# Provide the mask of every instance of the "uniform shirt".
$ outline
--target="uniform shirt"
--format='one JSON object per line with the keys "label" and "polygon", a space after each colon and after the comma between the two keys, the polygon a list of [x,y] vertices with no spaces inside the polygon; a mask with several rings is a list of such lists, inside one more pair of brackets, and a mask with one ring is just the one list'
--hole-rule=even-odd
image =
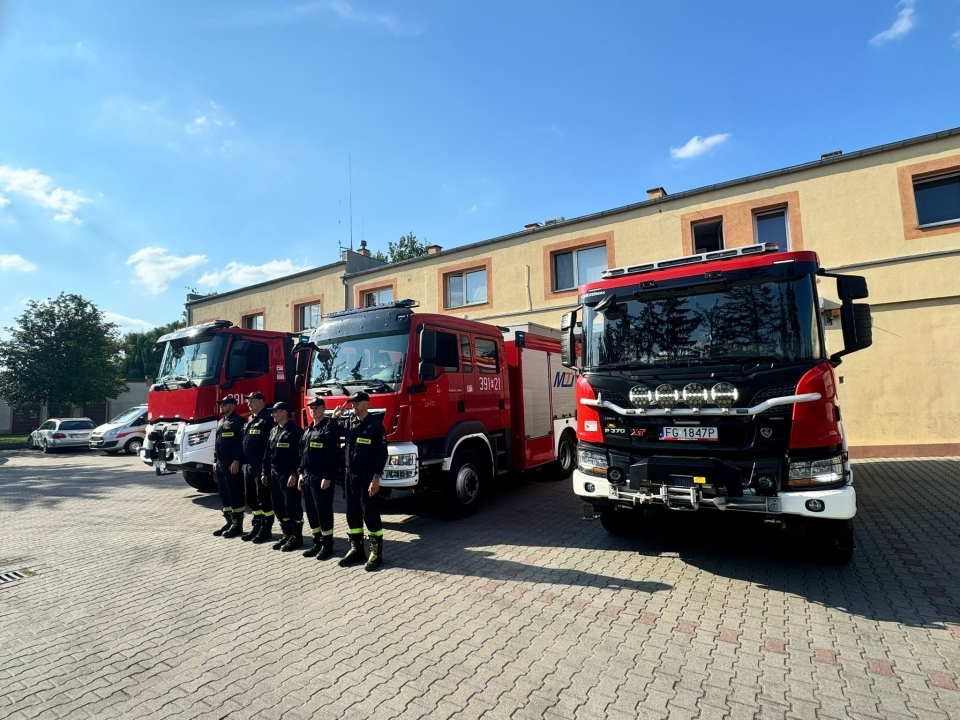
{"label": "uniform shirt", "polygon": [[275,425],[270,411],[266,407],[256,414],[251,414],[243,428],[243,455],[246,462],[255,467],[258,472],[268,443],[270,431]]}
{"label": "uniform shirt", "polygon": [[214,462],[228,467],[235,461],[243,462],[243,418],[234,411],[228,416],[220,418],[215,431]]}
{"label": "uniform shirt", "polygon": [[387,444],[385,430],[380,419],[369,413],[361,422],[355,415],[345,422],[344,432],[346,439],[346,466],[348,473],[364,478],[371,478],[375,475],[382,475],[387,459]]}
{"label": "uniform shirt", "polygon": [[303,434],[300,446],[300,472],[305,475],[316,476],[326,479],[334,479],[339,463],[339,443],[340,433],[338,424],[333,420],[325,418],[317,423],[313,423],[307,427]]}
{"label": "uniform shirt", "polygon": [[263,474],[268,475],[273,471],[281,477],[286,477],[296,472],[299,466],[299,450],[302,431],[298,425],[291,419],[283,426],[275,425],[270,432],[263,462]]}

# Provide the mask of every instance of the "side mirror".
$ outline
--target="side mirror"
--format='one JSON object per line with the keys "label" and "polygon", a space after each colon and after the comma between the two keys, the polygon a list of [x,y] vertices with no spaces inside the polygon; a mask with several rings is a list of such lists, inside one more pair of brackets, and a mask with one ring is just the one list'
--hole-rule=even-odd
{"label": "side mirror", "polygon": [[577,311],[571,311],[563,315],[561,321],[561,329],[562,333],[561,340],[561,364],[572,369],[576,369],[576,341],[575,332]]}
{"label": "side mirror", "polygon": [[301,389],[304,387],[306,378],[304,374],[298,373],[294,379],[294,383],[296,387]]}
{"label": "side mirror", "polygon": [[845,275],[837,276],[837,289],[838,295],[841,301],[856,300],[867,298],[869,294],[866,279],[861,276]]}
{"label": "side mirror", "polygon": [[841,319],[845,350],[852,352],[869,347],[872,343],[872,318],[869,304],[863,303],[845,303],[841,309]]}
{"label": "side mirror", "polygon": [[246,353],[249,346],[249,342],[244,340],[239,340],[234,343],[231,349],[227,370],[227,376],[229,380],[243,378],[246,373]]}
{"label": "side mirror", "polygon": [[436,357],[437,336],[436,331],[424,329],[420,335],[419,353],[421,362],[421,368],[423,363],[433,363]]}
{"label": "side mirror", "polygon": [[436,365],[432,362],[420,362],[418,371],[419,377],[422,381],[435,379],[436,371]]}

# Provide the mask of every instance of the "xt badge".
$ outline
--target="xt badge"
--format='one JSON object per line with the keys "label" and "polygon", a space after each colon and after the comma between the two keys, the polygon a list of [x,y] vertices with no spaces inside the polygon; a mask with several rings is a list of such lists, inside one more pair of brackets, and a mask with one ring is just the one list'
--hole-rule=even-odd
{"label": "xt badge", "polygon": [[636,437],[641,438],[645,436],[646,430],[645,428],[635,428],[631,430],[631,437]]}
{"label": "xt badge", "polygon": [[761,428],[760,432],[763,437],[768,439],[772,436],[773,432],[772,428]]}

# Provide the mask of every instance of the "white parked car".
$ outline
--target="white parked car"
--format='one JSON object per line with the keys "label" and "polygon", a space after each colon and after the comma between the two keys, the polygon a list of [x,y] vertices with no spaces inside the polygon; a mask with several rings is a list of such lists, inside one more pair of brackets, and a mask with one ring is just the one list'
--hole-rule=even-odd
{"label": "white parked car", "polygon": [[108,454],[112,454],[123,451],[131,455],[138,455],[146,434],[147,416],[147,405],[141,405],[130,408],[108,422],[95,428],[89,438],[89,445],[91,449],[102,450]]}
{"label": "white parked car", "polygon": [[59,449],[74,447],[88,448],[90,436],[95,427],[95,423],[88,418],[57,418],[48,420],[30,434],[28,441],[28,447],[36,449],[42,449],[46,454]]}

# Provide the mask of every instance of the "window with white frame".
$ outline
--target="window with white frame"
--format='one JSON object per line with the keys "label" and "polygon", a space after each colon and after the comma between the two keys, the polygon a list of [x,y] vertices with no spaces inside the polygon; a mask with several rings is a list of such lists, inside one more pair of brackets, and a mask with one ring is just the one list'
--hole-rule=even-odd
{"label": "window with white frame", "polygon": [[258,314],[248,315],[243,318],[243,326],[245,329],[262,330],[264,329],[264,317],[262,313]]}
{"label": "window with white frame", "polygon": [[384,288],[376,290],[368,291],[364,293],[364,307],[372,307],[377,305],[388,304],[394,302],[394,293],[392,288]]}
{"label": "window with white frame", "polygon": [[717,251],[723,249],[723,226],[722,219],[693,224],[692,229],[694,254],[698,254]]}
{"label": "window with white frame", "polygon": [[301,331],[315,328],[320,324],[321,314],[321,304],[318,302],[307,304],[297,306],[297,326],[296,331]]}
{"label": "window with white frame", "polygon": [[487,269],[478,270],[451,274],[446,276],[446,299],[448,308],[455,308],[487,303],[488,299],[487,292]]}
{"label": "window with white frame", "polygon": [[789,249],[789,238],[786,207],[774,210],[754,213],[754,235],[756,244],[775,243],[783,253]]}
{"label": "window with white frame", "polygon": [[950,174],[919,180],[915,180],[913,186],[917,211],[918,225],[924,227],[960,222],[960,172],[954,171]]}
{"label": "window with white frame", "polygon": [[600,279],[602,271],[607,269],[607,250],[605,245],[564,252],[560,252],[553,255],[553,291],[571,290],[589,282],[593,282]]}

